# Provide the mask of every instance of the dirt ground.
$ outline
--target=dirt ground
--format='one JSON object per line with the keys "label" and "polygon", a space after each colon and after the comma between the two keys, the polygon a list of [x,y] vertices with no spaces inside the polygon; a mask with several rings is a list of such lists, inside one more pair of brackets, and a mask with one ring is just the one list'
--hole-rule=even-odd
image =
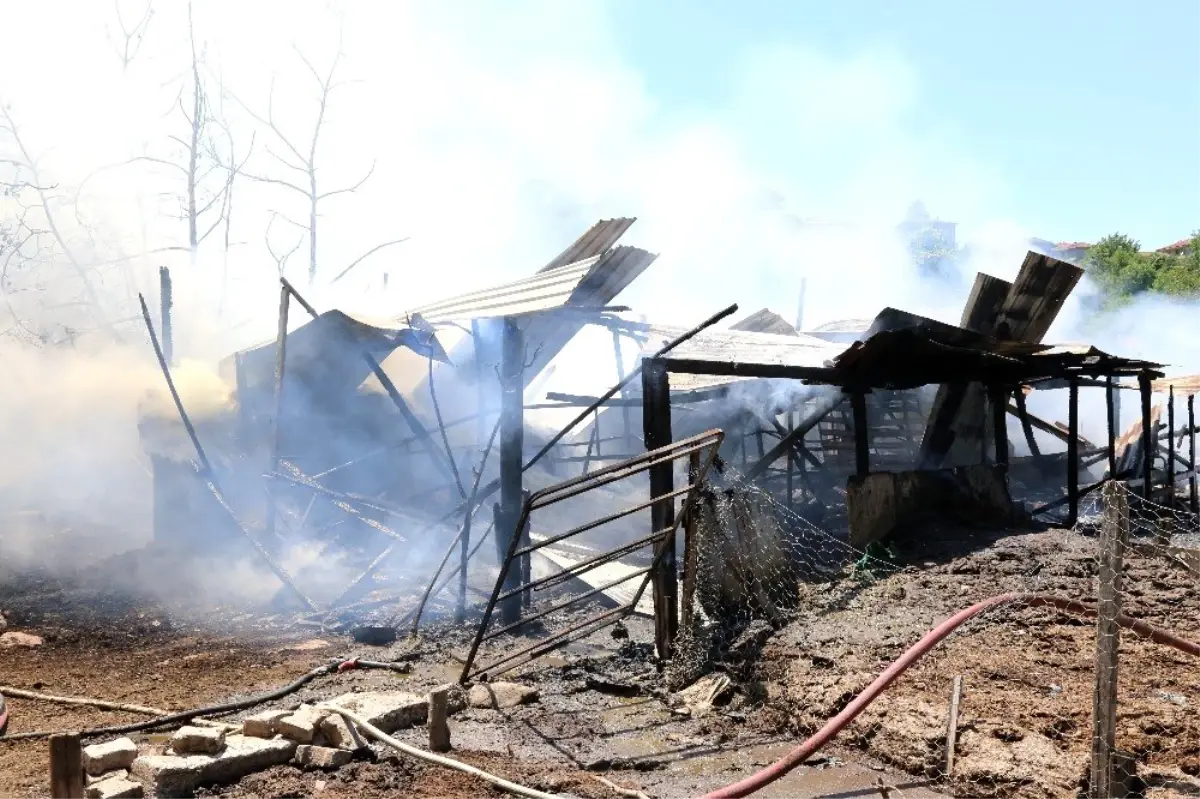
{"label": "dirt ground", "polygon": [[[909,671],[842,734],[842,740],[911,774],[924,774],[961,796],[1073,796],[1081,790],[1090,751],[1095,622],[1049,608],[1015,605],[995,609],[968,623]],[[1011,591],[1041,592],[1088,601],[1095,600],[1096,539],[1066,530],[1007,535],[947,530],[925,532],[918,541],[896,543],[902,569],[897,573],[812,587],[801,615],[768,645],[761,668],[772,700],[766,707],[775,727],[801,736],[815,731],[890,662],[942,619],[987,597]],[[1194,657],[1125,632],[1121,637],[1117,747],[1135,756],[1149,797],[1199,793],[1200,717],[1200,665]],[[1126,557],[1126,613],[1195,641],[1200,639],[1200,584],[1187,570],[1162,558],[1129,553]],[[954,773],[946,780],[944,742],[949,700],[955,675],[964,681]]]}
{"label": "dirt ground", "polygon": [[[595,775],[659,796],[693,796],[749,774],[772,761],[836,713],[886,665],[940,620],[979,599],[1010,590],[1042,591],[1088,600],[1094,595],[1095,538],[1060,530],[1021,534],[933,530],[914,543],[897,542],[898,572],[863,576],[845,571],[832,582],[805,585],[798,617],[769,637],[761,658],[730,672],[735,684],[732,700],[700,719],[677,713],[653,661],[649,622],[630,622],[628,639],[615,640],[606,630],[504,677],[538,686],[539,702],[505,711],[468,709],[452,719],[456,757],[541,790],[598,799],[616,796]],[[811,764],[765,795],[870,795],[873,782],[902,788],[903,796],[1077,796],[1089,754],[1094,624],[1050,609],[996,609],[967,625],[900,679]],[[357,646],[349,637],[297,625],[298,615],[229,607],[193,608],[184,597],[165,603],[117,590],[93,573],[60,580],[32,574],[0,575],[0,606],[12,629],[42,636],[41,646],[0,648],[0,684],[49,693],[88,696],[178,710],[271,690],[330,660],[356,655],[384,661],[417,651],[411,675],[354,671],[319,679],[275,707],[327,697],[358,688],[398,687],[418,693],[457,678],[471,631],[441,621],[427,627],[419,641],[401,640],[387,648]],[[1118,746],[1136,756],[1148,797],[1194,793],[1200,753],[1200,664],[1190,657],[1126,634],[1122,639]],[[428,766],[380,748],[371,756],[329,774],[284,765],[202,793],[230,797],[493,796],[499,791],[472,777]],[[1130,554],[1126,611],[1192,639],[1200,638],[1200,594],[1194,577],[1160,559]],[[10,698],[10,733],[90,727],[141,720],[138,716]],[[0,795],[26,797],[47,793],[46,742],[0,742]],[[943,768],[946,710],[953,676],[963,675],[964,689],[955,772],[947,778]],[[398,737],[423,746],[424,730],[414,728]],[[828,777],[835,772],[854,778],[840,791]],[[134,738],[161,742],[162,734]]]}

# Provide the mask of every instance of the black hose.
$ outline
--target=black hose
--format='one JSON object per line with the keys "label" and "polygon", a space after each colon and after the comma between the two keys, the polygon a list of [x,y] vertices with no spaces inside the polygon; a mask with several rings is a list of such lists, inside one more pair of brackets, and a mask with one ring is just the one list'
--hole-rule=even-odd
{"label": "black hose", "polygon": [[[79,732],[81,738],[89,738],[138,732],[172,724],[185,723],[199,717],[226,714],[275,700],[295,692],[316,678],[335,672],[345,660],[340,659],[314,669],[285,686],[265,694],[247,699],[189,710],[158,717],[135,723],[96,728]],[[0,736],[0,743],[13,741],[45,738],[63,732],[59,730],[26,732]],[[370,668],[374,666],[360,662],[356,665]]]}

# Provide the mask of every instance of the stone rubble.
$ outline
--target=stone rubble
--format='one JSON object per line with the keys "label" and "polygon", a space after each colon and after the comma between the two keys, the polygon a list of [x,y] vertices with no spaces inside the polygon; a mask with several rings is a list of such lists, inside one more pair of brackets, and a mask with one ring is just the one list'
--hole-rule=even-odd
{"label": "stone rubble", "polygon": [[170,747],[176,754],[185,755],[201,754],[212,755],[220,753],[225,745],[225,730],[218,728],[184,726],[175,732],[170,739]]}
{"label": "stone rubble", "polygon": [[86,746],[82,750],[82,763],[85,773],[92,776],[98,776],[114,771],[130,768],[139,753],[136,745],[129,737],[123,737],[108,742]]}
{"label": "stone rubble", "polygon": [[351,761],[353,756],[351,752],[343,749],[309,745],[301,745],[296,748],[295,760],[298,765],[305,767],[323,769],[331,769],[345,765]]}
{"label": "stone rubble", "polygon": [[339,714],[332,713],[321,723],[320,732],[327,745],[354,752],[360,751],[368,747],[368,743],[360,734],[356,728],[348,724]]}
{"label": "stone rubble", "polygon": [[143,755],[135,760],[131,770],[133,775],[150,784],[156,797],[190,796],[199,785],[232,783],[251,773],[288,762],[295,754],[296,744],[292,741],[281,738],[269,740],[241,735],[231,735],[226,738],[226,748],[217,756],[197,755],[184,756],[174,755]]}
{"label": "stone rubble", "polygon": [[424,723],[428,713],[428,705],[425,697],[405,692],[391,691],[376,691],[374,692],[348,693],[330,700],[329,704],[338,706],[350,711],[363,718],[372,725],[387,733]]}
{"label": "stone rubble", "polygon": [[296,712],[282,718],[277,722],[277,733],[288,739],[301,744],[311,744],[322,722],[328,715],[328,711],[318,710],[315,706],[304,704]]}
{"label": "stone rubble", "polygon": [[481,683],[471,686],[467,696],[467,702],[472,708],[487,709],[510,709],[522,704],[532,703],[538,699],[539,693],[536,688],[509,682],[496,682],[492,683]]}
{"label": "stone rubble", "polygon": [[247,736],[270,739],[277,734],[279,720],[291,715],[290,711],[282,710],[266,710],[247,717],[243,722],[243,734]]}
{"label": "stone rubble", "polygon": [[138,782],[131,780],[126,776],[114,775],[86,786],[84,794],[86,799],[141,799],[144,795],[143,786]]}

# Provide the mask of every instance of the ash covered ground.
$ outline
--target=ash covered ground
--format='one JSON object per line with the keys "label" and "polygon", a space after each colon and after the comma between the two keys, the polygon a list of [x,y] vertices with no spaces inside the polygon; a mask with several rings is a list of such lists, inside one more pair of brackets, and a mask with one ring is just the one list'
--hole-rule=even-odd
{"label": "ash covered ground", "polygon": [[[994,532],[946,528],[896,542],[896,571],[874,574],[846,571],[828,582],[805,584],[796,616],[756,647],[743,648],[715,666],[733,684],[710,712],[687,714],[679,692],[669,692],[652,656],[650,620],[632,619],[622,639],[605,630],[500,678],[537,688],[537,701],[507,709],[467,709],[451,717],[454,757],[550,793],[590,797],[615,796],[595,775],[654,796],[691,796],[733,781],[769,763],[823,724],[899,654],[939,621],[975,601],[1005,591],[1039,591],[1086,600],[1094,596],[1096,539],[1078,531]],[[1095,628],[1092,622],[1047,608],[998,608],[967,625],[911,670],[806,766],[761,795],[824,796],[881,785],[899,788],[906,795],[1069,797],[1080,792],[1089,752]],[[298,613],[189,605],[185,592],[166,602],[107,586],[105,568],[129,569],[131,555],[64,577],[12,573],[0,579],[0,603],[11,630],[39,636],[41,645],[0,648],[2,684],[54,694],[84,696],[178,710],[265,692],[335,658],[403,659],[413,666],[409,674],[357,670],[318,679],[291,697],[263,707],[287,707],[356,690],[384,687],[418,693],[458,678],[473,628],[435,617],[419,635],[384,647],[363,647],[344,634],[303,625]],[[1199,663],[1181,653],[1126,634],[1122,640],[1117,746],[1135,755],[1147,797],[1200,791]],[[378,749],[331,773],[283,765],[199,793],[226,796],[473,796],[498,794],[482,781]],[[1129,553],[1126,612],[1194,640],[1200,637],[1200,597],[1194,576],[1167,559]],[[143,719],[134,715],[13,698],[9,732],[88,728]],[[0,795],[44,796],[48,787],[46,742],[0,743]],[[945,775],[943,745],[950,684],[957,674],[965,681],[954,774]],[[423,747],[425,730],[417,726],[397,736]],[[147,746],[162,744],[165,734],[133,736]],[[515,637],[488,654],[528,642]]]}

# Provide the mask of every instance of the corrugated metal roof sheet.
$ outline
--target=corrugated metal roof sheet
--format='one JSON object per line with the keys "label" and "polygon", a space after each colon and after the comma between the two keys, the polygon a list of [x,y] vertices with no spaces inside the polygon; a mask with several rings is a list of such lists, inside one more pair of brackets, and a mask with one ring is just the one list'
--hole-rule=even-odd
{"label": "corrugated metal roof sheet", "polygon": [[634,217],[599,221],[558,256],[532,276],[490,288],[461,295],[410,310],[401,319],[410,314],[419,314],[430,322],[453,321],[526,315],[569,305],[583,307],[602,307],[609,303],[658,257],[638,248],[612,246],[634,222]]}
{"label": "corrugated metal roof sheet", "polygon": [[600,256],[593,256],[581,261],[518,280],[411,309],[399,318],[403,319],[412,314],[418,314],[429,322],[456,321],[468,321],[472,319],[520,315],[553,309],[566,305],[576,290],[600,260]]}
{"label": "corrugated metal roof sheet", "polygon": [[[787,335],[709,328],[670,351],[669,357],[674,360],[694,360],[821,367],[844,351],[844,346],[803,334]],[[729,384],[751,378],[675,373],[669,378],[673,390],[692,390]],[[686,329],[667,326],[652,325],[642,349],[644,355],[651,355],[668,342],[684,334]]]}
{"label": "corrugated metal roof sheet", "polygon": [[619,218],[607,220],[600,220],[558,256],[538,271],[545,272],[601,254],[612,248],[621,237],[637,219],[635,218]]}
{"label": "corrugated metal roof sheet", "polygon": [[799,332],[780,315],[767,308],[763,308],[732,325],[729,329],[752,332],[762,332],[783,335],[795,335]]}

